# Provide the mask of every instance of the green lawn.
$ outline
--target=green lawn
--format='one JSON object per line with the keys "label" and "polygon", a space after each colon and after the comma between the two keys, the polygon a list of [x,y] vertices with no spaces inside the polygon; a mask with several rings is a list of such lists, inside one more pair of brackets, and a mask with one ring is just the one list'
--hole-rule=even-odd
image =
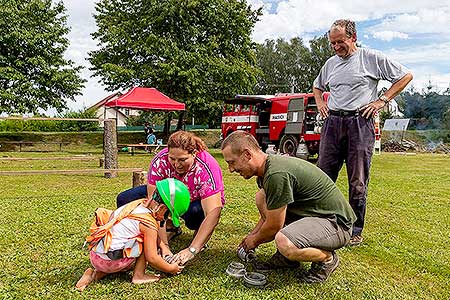
{"label": "green lawn", "polygon": [[[81,294],[74,290],[74,285],[89,264],[88,253],[82,246],[94,209],[99,206],[114,208],[117,193],[131,186],[131,174],[121,173],[118,178],[106,179],[99,175],[0,176],[0,196],[2,207],[0,215],[0,299],[116,299],[308,299],[450,299],[450,216],[450,156],[425,154],[407,156],[384,153],[373,159],[364,244],[360,247],[340,249],[341,265],[326,284],[310,286],[298,284],[294,270],[268,274],[268,286],[263,290],[247,288],[238,280],[229,277],[225,272],[228,263],[236,259],[235,248],[242,238],[252,227],[258,217],[253,198],[256,188],[255,179],[246,181],[237,175],[229,173],[219,151],[213,150],[224,171],[227,202],[220,222],[209,244],[209,248],[197,256],[180,276],[165,278],[158,283],[134,287],[130,282],[130,274],[114,275],[90,286]],[[43,169],[81,169],[98,167],[98,161],[34,161],[8,162],[0,160],[0,170]],[[143,153],[133,156],[121,152],[119,156],[120,167],[148,167],[150,156]],[[8,153],[2,152],[0,156],[42,157],[81,154],[67,152],[61,153]],[[173,251],[188,245],[193,233],[184,228],[184,233],[173,243]],[[257,254],[263,258],[269,258],[275,246],[271,243],[258,248]],[[347,194],[346,176],[342,173],[337,185]],[[99,149],[92,149],[93,155],[100,156]]]}

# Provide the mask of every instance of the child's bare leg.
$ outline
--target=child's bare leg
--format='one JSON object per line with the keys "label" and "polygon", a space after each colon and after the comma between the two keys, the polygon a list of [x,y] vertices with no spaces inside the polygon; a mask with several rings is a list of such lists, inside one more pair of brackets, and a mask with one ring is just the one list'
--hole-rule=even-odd
{"label": "child's bare leg", "polygon": [[133,284],[141,284],[153,282],[160,280],[160,276],[155,274],[145,274],[146,265],[146,261],[143,252],[137,259],[135,265],[132,281]]}
{"label": "child's bare leg", "polygon": [[84,273],[77,283],[76,285],[76,289],[77,289],[81,292],[91,283],[94,281],[98,280],[106,276],[106,273],[101,272],[91,268],[87,268]]}
{"label": "child's bare leg", "polygon": [[77,289],[81,292],[93,281],[93,277],[94,269],[90,268],[87,268],[84,273],[77,283],[76,285],[76,289]]}
{"label": "child's bare leg", "polygon": [[97,270],[94,270],[93,277],[93,281],[97,281],[101,279],[107,275],[108,273],[101,272]]}

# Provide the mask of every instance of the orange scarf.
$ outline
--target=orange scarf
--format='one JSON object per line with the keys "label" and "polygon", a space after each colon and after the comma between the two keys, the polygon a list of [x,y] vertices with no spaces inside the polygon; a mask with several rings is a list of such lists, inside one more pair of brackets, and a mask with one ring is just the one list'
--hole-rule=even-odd
{"label": "orange scarf", "polygon": [[[103,242],[103,249],[99,249],[99,253],[107,253],[111,245],[112,237],[111,228],[126,218],[136,220],[153,229],[158,231],[158,224],[154,217],[149,213],[145,213],[133,214],[132,211],[146,199],[140,199],[129,203],[125,206],[117,216],[113,217],[113,211],[103,208],[97,208],[94,219],[89,229],[91,234],[86,237],[86,242],[89,243],[89,249],[96,251],[100,242]],[[130,239],[138,243],[131,243],[134,247],[125,247],[123,250],[123,257],[138,257],[142,252],[143,234],[141,233]],[[138,244],[138,249],[133,248]]]}

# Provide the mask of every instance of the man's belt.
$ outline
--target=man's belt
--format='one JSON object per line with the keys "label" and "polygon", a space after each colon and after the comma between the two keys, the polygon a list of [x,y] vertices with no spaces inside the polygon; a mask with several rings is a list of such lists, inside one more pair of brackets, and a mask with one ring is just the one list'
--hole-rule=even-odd
{"label": "man's belt", "polygon": [[330,109],[329,111],[330,115],[338,116],[342,117],[347,116],[355,116],[359,114],[359,111],[357,110],[332,110]]}

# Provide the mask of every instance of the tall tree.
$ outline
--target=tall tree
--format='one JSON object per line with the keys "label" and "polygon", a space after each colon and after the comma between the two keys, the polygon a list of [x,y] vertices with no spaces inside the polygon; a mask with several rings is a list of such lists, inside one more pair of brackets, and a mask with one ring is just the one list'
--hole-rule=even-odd
{"label": "tall tree", "polygon": [[223,99],[238,93],[250,92],[255,84],[258,70],[255,66],[254,46],[250,36],[261,10],[253,11],[244,0],[212,0],[206,1],[190,0],[103,0],[97,4],[95,18],[99,29],[92,36],[99,40],[100,49],[90,53],[90,61],[93,66],[92,70],[110,90],[127,89],[135,85],[157,88],[174,99],[185,102],[190,115],[194,114],[198,122],[214,123],[219,115]]}
{"label": "tall tree", "polygon": [[425,89],[420,93],[413,91],[407,91],[402,94],[405,100],[405,109],[404,111],[405,117],[413,119],[412,128],[421,129],[439,129],[448,128],[448,124],[450,107],[450,97],[444,93],[445,94],[439,94],[435,92]]}
{"label": "tall tree", "polygon": [[259,77],[256,87],[256,93],[271,94],[281,92],[306,92],[311,91],[313,81],[320,69],[327,59],[333,55],[326,36],[313,38],[310,42],[309,48],[305,46],[301,38],[294,38],[289,41],[281,39],[275,40],[266,40],[264,44],[257,45],[256,49],[258,66],[264,71]]}
{"label": "tall tree", "polygon": [[69,30],[66,24],[65,8],[61,2],[53,4],[51,0],[4,0],[0,6],[0,113],[35,113],[40,109],[54,108],[58,111],[62,111],[66,106],[67,99],[73,99],[75,95],[79,95],[85,81],[79,77],[78,73],[82,67],[75,67],[73,62],[65,59],[63,55],[69,44],[68,40],[65,36]]}

